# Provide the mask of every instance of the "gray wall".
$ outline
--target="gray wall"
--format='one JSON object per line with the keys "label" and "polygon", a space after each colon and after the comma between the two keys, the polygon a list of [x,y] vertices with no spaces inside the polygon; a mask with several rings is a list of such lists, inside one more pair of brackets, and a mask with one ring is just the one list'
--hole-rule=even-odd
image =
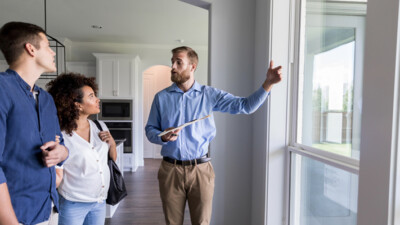
{"label": "gray wall", "polygon": [[[270,98],[257,112],[250,116],[240,115],[224,115],[216,112],[217,135],[211,146],[211,152],[216,173],[216,183],[212,224],[249,224],[260,225],[265,223],[269,225],[286,224],[286,191],[284,187],[286,179],[286,162],[287,126],[286,122],[287,112],[288,80],[286,76],[289,64],[287,55],[289,47],[289,32],[286,26],[289,22],[288,10],[289,6],[287,2],[274,1],[274,10],[270,9],[271,0],[219,0],[213,2],[211,7],[210,72],[210,81],[212,86],[226,90],[236,95],[247,96],[259,87],[264,80],[270,58],[274,58],[275,66],[283,65],[283,81],[279,84],[274,86]],[[274,17],[276,26],[270,26],[270,16]]]}
{"label": "gray wall", "polygon": [[[269,98],[266,103],[255,114],[253,118],[253,135],[252,139],[253,143],[253,157],[252,186],[252,209],[251,224],[258,225],[263,224],[266,219],[266,207],[267,171],[267,136],[268,114]],[[254,85],[257,86],[264,79],[267,66],[266,64],[270,61],[269,54],[269,22],[270,24],[269,15],[269,1],[265,0],[256,0],[256,25],[255,48],[255,74]]]}
{"label": "gray wall", "polygon": [[[252,179],[252,155],[253,151],[252,136],[252,116],[215,113],[215,118],[217,129],[217,135],[211,145],[211,154],[216,175],[216,181],[213,210],[212,224],[227,224],[236,225],[250,224],[251,219]],[[255,0],[246,1],[240,0],[219,0],[213,2],[210,10],[211,16],[210,61],[211,85],[239,96],[248,96],[255,90],[254,83],[254,73],[255,7]]]}

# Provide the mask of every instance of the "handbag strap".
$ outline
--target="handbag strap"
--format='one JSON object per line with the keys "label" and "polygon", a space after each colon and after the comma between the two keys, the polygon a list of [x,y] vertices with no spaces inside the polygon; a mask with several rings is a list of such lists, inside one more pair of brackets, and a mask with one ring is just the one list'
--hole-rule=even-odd
{"label": "handbag strap", "polygon": [[[93,121],[96,125],[100,131],[103,131],[103,129],[98,120],[93,120]],[[109,153],[108,155],[108,160],[111,160],[109,159],[113,160],[111,159]]]}
{"label": "handbag strap", "polygon": [[96,125],[99,130],[102,131],[103,131],[103,130],[98,120],[93,120],[93,121]]}

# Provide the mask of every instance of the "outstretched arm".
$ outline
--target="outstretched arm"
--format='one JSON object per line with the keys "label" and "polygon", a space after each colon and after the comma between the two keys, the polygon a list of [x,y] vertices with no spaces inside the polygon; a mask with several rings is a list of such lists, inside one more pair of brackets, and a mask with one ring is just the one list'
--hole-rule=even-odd
{"label": "outstretched arm", "polygon": [[263,84],[263,88],[268,92],[271,90],[273,85],[280,82],[282,79],[282,66],[280,66],[273,68],[273,62],[271,59],[270,64],[270,65],[266,75],[266,79]]}
{"label": "outstretched arm", "polygon": [[282,67],[280,66],[273,68],[273,61],[271,61],[270,66],[267,72],[265,81],[261,87],[252,94],[246,98],[242,97],[238,97],[224,91],[214,89],[216,98],[215,99],[215,103],[212,111],[217,111],[224,112],[232,114],[250,114],[257,110],[264,102],[268,96],[274,84],[279,83],[282,79]]}

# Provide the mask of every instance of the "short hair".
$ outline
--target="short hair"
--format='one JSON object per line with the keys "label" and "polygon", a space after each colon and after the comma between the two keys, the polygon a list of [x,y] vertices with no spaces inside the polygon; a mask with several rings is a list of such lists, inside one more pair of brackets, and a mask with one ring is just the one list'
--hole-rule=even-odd
{"label": "short hair", "polygon": [[188,57],[191,64],[195,64],[198,65],[198,56],[196,52],[191,48],[186,46],[180,46],[182,47],[178,47],[171,50],[172,54],[183,52],[186,52]]}
{"label": "short hair", "polygon": [[45,31],[40,27],[36,25],[28,23],[20,22],[7,22],[0,30],[0,48],[8,64],[10,65],[16,61],[21,55],[24,51],[26,42],[32,44],[35,48],[40,49],[40,41],[41,39],[39,35],[41,33],[45,34]]}
{"label": "short hair", "polygon": [[52,96],[55,102],[56,108],[61,130],[66,132],[67,134],[71,135],[73,130],[77,129],[77,125],[76,120],[79,119],[79,109],[76,107],[75,102],[82,103],[83,96],[82,87],[87,86],[91,87],[96,95],[98,88],[94,77],[85,77],[84,75],[77,73],[63,73],[46,85],[48,91]]}

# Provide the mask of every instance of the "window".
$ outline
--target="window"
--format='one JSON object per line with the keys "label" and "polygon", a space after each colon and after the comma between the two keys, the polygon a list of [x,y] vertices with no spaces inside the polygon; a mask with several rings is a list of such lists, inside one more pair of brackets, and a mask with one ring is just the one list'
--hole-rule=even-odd
{"label": "window", "polygon": [[289,147],[290,155],[290,225],[328,225],[339,224],[352,225],[357,223],[358,171],[360,148],[361,98],[365,17],[366,13],[366,1],[358,1],[304,0],[297,5],[296,10],[297,17],[300,22],[296,28],[298,34],[296,50],[297,56],[294,63],[297,76],[294,79],[296,89],[293,93],[294,106],[292,112],[292,136]]}
{"label": "window", "polygon": [[[364,41],[364,16],[334,15],[326,15],[325,8],[329,6],[328,2],[319,3],[321,10],[320,14],[316,14],[315,4],[312,12],[306,11],[305,24],[303,34],[304,43],[301,47],[300,57],[302,62],[299,67],[297,131],[297,143],[343,156],[359,159],[359,148],[361,109],[362,60]],[[306,4],[316,2],[308,0]]]}
{"label": "window", "polygon": [[292,193],[291,206],[293,212],[290,225],[320,225],[357,224],[357,203],[358,177],[357,175],[313,159],[296,154],[292,156],[292,178],[291,182],[293,185]]}

